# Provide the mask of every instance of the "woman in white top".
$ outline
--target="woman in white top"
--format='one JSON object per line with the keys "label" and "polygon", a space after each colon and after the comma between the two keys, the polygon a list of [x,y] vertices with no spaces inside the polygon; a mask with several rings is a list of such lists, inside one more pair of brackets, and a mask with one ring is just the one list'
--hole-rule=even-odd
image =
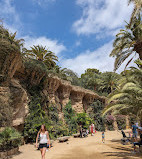
{"label": "woman in white top", "polygon": [[47,144],[49,144],[49,149],[50,147],[50,141],[48,131],[46,129],[45,125],[41,125],[41,128],[37,135],[36,142],[36,146],[38,149],[38,138],[40,138],[39,144],[39,148],[41,152],[42,159],[45,159],[45,155],[47,148]]}

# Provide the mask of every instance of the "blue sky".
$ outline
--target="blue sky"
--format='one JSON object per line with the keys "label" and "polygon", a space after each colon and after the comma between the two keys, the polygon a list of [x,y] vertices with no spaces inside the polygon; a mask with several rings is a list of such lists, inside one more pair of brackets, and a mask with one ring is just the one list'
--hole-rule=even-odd
{"label": "blue sky", "polygon": [[[3,19],[4,26],[12,32],[17,31],[17,38],[25,38],[25,47],[30,48],[30,46],[39,44],[45,46],[55,53],[59,58],[59,66],[64,67],[71,69],[79,74],[83,73],[87,68],[96,68],[102,71],[113,71],[113,67],[114,59],[109,57],[109,55],[112,49],[112,43],[116,33],[118,32],[120,28],[123,28],[125,24],[124,20],[128,21],[133,8],[133,6],[128,6],[127,0],[0,0],[0,19]],[[123,70],[125,64],[117,71],[119,72]]]}

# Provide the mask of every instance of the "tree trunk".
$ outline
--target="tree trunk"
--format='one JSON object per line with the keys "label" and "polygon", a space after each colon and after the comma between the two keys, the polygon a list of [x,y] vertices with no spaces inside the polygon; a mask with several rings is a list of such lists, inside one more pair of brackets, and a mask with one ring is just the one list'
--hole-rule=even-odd
{"label": "tree trunk", "polygon": [[137,42],[134,46],[134,51],[136,51],[139,55],[140,60],[142,60],[142,41]]}
{"label": "tree trunk", "polygon": [[126,129],[129,129],[130,127],[129,117],[130,116],[126,115]]}

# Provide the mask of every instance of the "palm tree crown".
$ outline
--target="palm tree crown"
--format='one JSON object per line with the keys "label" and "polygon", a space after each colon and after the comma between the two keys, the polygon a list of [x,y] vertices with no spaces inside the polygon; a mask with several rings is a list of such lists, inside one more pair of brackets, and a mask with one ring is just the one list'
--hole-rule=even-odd
{"label": "palm tree crown", "polygon": [[[110,55],[110,56],[115,57],[114,71],[115,70],[117,70],[120,66],[128,57],[134,53],[135,53],[139,54],[139,58],[142,59],[142,23],[140,13],[139,15],[133,22],[131,26],[131,28],[129,24],[128,24],[124,27],[127,29],[123,30],[119,30],[121,31],[116,35],[116,39],[114,41],[113,45],[113,49]],[[132,59],[128,62],[129,63]]]}
{"label": "palm tree crown", "polygon": [[128,4],[133,3],[134,4],[134,8],[130,19],[130,25],[131,25],[135,17],[136,19],[137,15],[139,15],[142,10],[142,0],[129,0],[128,3]]}
{"label": "palm tree crown", "polygon": [[28,55],[28,57],[32,57],[38,59],[36,60],[42,61],[50,68],[55,67],[56,63],[57,60],[58,62],[58,59],[56,55],[51,51],[42,46],[38,45],[37,46],[33,45],[30,50],[24,49],[25,55]]}

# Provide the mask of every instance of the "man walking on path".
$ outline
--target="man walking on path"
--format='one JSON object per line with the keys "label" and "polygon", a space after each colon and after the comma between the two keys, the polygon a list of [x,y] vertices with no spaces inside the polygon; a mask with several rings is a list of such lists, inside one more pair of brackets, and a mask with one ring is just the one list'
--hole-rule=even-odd
{"label": "man walking on path", "polygon": [[138,126],[137,128],[136,124],[132,123],[132,127],[133,139],[134,137],[136,143],[137,139],[137,134],[138,136],[137,132]]}

